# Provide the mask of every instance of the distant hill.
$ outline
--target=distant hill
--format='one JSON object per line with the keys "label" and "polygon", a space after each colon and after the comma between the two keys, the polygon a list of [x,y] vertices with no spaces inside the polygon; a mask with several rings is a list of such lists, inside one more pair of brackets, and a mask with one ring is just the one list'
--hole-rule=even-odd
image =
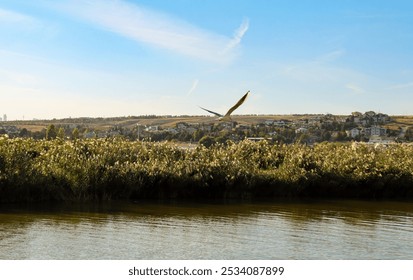
{"label": "distant hill", "polygon": [[[39,131],[46,128],[52,123],[56,126],[79,125],[86,126],[91,129],[98,131],[105,130],[112,127],[118,126],[128,128],[136,127],[138,124],[144,126],[159,126],[166,128],[175,127],[177,123],[183,122],[192,124],[197,123],[212,123],[216,122],[215,117],[207,116],[129,116],[127,117],[95,118],[72,118],[48,120],[14,121],[3,122],[2,124],[13,125],[21,129],[25,128],[30,131]],[[315,114],[296,114],[292,115],[234,115],[233,120],[240,124],[255,124],[262,123],[268,120],[287,120],[292,121],[309,118],[316,116]],[[391,120],[388,124],[384,125],[389,128],[396,128],[402,126],[413,126],[413,116],[391,116]],[[335,116],[338,117],[345,117],[344,115],[342,116]]]}

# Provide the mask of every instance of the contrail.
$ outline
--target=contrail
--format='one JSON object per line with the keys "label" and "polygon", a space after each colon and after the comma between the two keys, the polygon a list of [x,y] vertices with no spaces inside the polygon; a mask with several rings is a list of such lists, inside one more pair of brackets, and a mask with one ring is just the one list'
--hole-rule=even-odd
{"label": "contrail", "polygon": [[188,92],[187,96],[190,96],[195,90],[196,89],[199,82],[199,79],[195,79],[193,82],[192,86]]}
{"label": "contrail", "polygon": [[249,19],[247,18],[245,18],[238,29],[234,32],[234,35],[227,45],[223,53],[225,53],[231,50],[240,44],[242,38],[249,28]]}

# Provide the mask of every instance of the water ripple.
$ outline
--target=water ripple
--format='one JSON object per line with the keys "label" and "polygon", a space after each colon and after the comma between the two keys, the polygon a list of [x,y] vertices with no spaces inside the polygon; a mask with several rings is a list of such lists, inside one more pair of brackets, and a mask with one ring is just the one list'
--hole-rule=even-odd
{"label": "water ripple", "polygon": [[83,207],[45,210],[28,209],[6,210],[0,208],[0,259],[413,259],[413,206],[409,203],[355,202],[338,202],[230,204],[123,204],[91,210]]}

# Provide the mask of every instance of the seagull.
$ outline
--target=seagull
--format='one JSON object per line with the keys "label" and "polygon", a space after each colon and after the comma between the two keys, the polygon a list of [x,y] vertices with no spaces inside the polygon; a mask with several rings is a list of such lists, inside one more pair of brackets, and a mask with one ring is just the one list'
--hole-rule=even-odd
{"label": "seagull", "polygon": [[232,121],[230,114],[234,111],[241,105],[243,104],[247,97],[250,92],[251,91],[247,91],[244,95],[234,106],[229,109],[225,115],[220,114],[201,107],[200,108],[204,110],[217,116],[218,116],[218,121]]}

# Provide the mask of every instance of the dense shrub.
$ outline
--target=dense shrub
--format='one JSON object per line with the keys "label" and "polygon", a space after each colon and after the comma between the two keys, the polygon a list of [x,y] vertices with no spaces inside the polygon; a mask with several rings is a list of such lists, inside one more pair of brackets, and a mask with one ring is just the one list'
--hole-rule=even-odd
{"label": "dense shrub", "polygon": [[215,144],[208,148],[202,145],[194,149],[185,149],[169,143],[155,143],[123,140],[118,138],[65,141],[61,139],[41,140],[1,137],[0,142],[0,202],[47,200],[82,200],[160,198],[206,198],[293,197],[302,196],[313,197],[394,198],[413,197],[413,147],[409,145],[397,144],[386,147],[377,147],[365,144],[345,144],[323,143],[311,147],[300,144],[287,145],[245,141],[238,143]]}

